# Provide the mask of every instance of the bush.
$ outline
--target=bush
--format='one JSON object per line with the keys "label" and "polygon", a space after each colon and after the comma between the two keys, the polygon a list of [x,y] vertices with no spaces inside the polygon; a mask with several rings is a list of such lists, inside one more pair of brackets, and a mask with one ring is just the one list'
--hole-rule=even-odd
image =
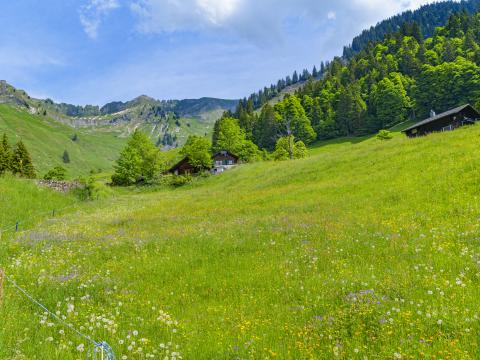
{"label": "bush", "polygon": [[193,180],[193,177],[189,175],[172,175],[171,179],[170,180],[170,185],[176,187],[180,187],[185,185],[189,183]]}
{"label": "bush", "polygon": [[57,166],[47,172],[44,176],[44,180],[54,180],[61,181],[65,180],[66,176],[66,169],[60,166]]}
{"label": "bush", "polygon": [[77,196],[82,200],[97,200],[109,197],[112,193],[111,189],[103,183],[97,181],[92,177],[87,178],[80,178],[79,181],[83,188],[77,190]]}
{"label": "bush", "polygon": [[377,139],[382,140],[389,140],[393,138],[393,136],[390,131],[386,130],[380,130],[378,134],[376,135]]}

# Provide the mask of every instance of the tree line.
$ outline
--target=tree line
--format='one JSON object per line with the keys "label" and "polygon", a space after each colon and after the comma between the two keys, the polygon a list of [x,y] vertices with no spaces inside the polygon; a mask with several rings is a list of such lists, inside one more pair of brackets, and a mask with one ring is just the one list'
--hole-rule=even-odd
{"label": "tree line", "polygon": [[436,28],[433,36],[425,39],[420,26],[414,22],[402,24],[400,30],[386,35],[382,42],[372,42],[350,60],[336,58],[330,63],[321,79],[310,79],[292,95],[287,95],[276,105],[265,104],[258,113],[251,102],[240,102],[235,112],[227,115],[236,119],[246,135],[246,139],[251,141],[261,149],[274,150],[279,138],[291,135],[307,145],[313,141],[344,136],[358,136],[371,134],[409,120],[426,118],[432,109],[439,112],[467,103],[480,107],[480,13],[471,16],[465,11],[451,15],[445,26]]}

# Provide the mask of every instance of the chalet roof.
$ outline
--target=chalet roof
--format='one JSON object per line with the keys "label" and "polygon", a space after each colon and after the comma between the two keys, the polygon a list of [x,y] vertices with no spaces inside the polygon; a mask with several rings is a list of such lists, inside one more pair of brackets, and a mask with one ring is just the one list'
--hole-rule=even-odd
{"label": "chalet roof", "polygon": [[185,157],[182,159],[172,167],[170,168],[169,172],[173,172],[180,167],[180,166],[189,161],[189,158],[187,157]]}
{"label": "chalet roof", "polygon": [[402,131],[405,132],[417,128],[424,125],[444,118],[453,115],[457,114],[466,109],[469,108],[480,116],[476,110],[469,104],[467,104],[450,110],[445,112],[426,119]]}
{"label": "chalet roof", "polygon": [[236,159],[237,160],[240,158],[236,155],[228,151],[224,150],[219,152],[218,152],[213,155],[212,154],[212,159],[216,157],[216,156],[225,155],[225,154],[230,156]]}

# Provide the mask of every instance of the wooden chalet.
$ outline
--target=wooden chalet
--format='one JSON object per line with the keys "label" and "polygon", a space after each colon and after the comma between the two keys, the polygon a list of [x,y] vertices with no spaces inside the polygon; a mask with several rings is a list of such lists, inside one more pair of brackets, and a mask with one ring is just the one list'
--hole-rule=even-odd
{"label": "wooden chalet", "polygon": [[211,171],[214,174],[216,174],[224,172],[224,171],[229,169],[238,164],[239,160],[239,157],[227,151],[220,151],[212,156],[213,163],[213,167]]}
{"label": "wooden chalet", "polygon": [[434,132],[450,131],[465,125],[473,124],[480,119],[480,113],[471,106],[472,105],[467,104],[437,115],[433,113],[431,117],[420,122],[402,131],[409,137],[413,137],[422,136]]}
{"label": "wooden chalet", "polygon": [[179,162],[171,168],[168,172],[175,175],[182,175],[193,174],[198,172],[190,163],[188,157],[185,157]]}

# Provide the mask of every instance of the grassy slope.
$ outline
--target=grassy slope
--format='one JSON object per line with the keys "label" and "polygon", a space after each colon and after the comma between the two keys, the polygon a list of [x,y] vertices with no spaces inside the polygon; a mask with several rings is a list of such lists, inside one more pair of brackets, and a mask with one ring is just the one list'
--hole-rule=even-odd
{"label": "grassy slope", "polygon": [[[118,358],[143,359],[137,348],[163,359],[169,341],[188,359],[267,358],[307,359],[312,358],[386,359],[430,357],[464,359],[478,359],[480,248],[478,244],[480,156],[478,150],[479,126],[413,140],[398,136],[384,143],[375,139],[339,140],[315,148],[308,159],[291,162],[254,164],[238,168],[227,173],[178,190],[125,196],[91,211],[64,217],[61,223],[40,225],[29,237],[36,240],[15,245],[16,256],[8,259],[5,268],[47,305],[65,315],[69,321],[98,340],[107,340],[113,347]],[[74,348],[84,341],[42,321],[40,313],[9,287],[0,314],[0,359],[13,357],[15,350],[31,359],[37,353],[48,359],[76,359],[85,356]],[[67,312],[68,304],[75,305],[75,312]],[[170,324],[166,313],[179,322]]]}
{"label": "grassy slope", "polygon": [[[49,169],[56,165],[61,165],[67,168],[69,176],[73,177],[82,174],[88,174],[91,169],[109,171],[127,139],[116,137],[116,133],[83,129],[75,129],[46,118],[32,115],[25,111],[19,110],[8,105],[0,105],[0,134],[6,131],[12,143],[22,139],[31,153],[37,171],[42,175]],[[70,153],[71,164],[63,164],[62,154],[65,149]],[[78,142],[73,142],[70,137],[76,132],[79,138]]]}
{"label": "grassy slope", "polygon": [[21,230],[32,226],[35,222],[51,215],[54,209],[59,216],[62,212],[59,210],[75,205],[78,201],[71,195],[64,195],[56,192],[50,189],[36,186],[33,182],[26,180],[22,180],[9,176],[0,177],[0,229],[12,228],[18,220]]}

